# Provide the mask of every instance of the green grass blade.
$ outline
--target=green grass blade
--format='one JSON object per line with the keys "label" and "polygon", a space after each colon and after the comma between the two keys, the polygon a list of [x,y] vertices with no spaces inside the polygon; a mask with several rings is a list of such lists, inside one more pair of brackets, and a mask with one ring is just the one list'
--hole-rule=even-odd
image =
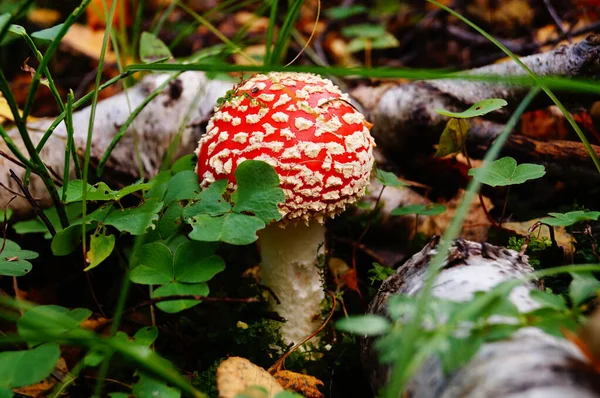
{"label": "green grass blade", "polygon": [[270,59],[267,60],[266,65],[274,65],[280,63],[286,52],[290,40],[291,32],[299,16],[300,9],[304,2],[304,0],[294,0],[287,13],[284,21],[278,35],[277,41],[272,51]]}
{"label": "green grass blade", "polygon": [[271,0],[271,6],[269,18],[269,24],[266,36],[266,40],[265,57],[264,56],[265,63],[270,64],[271,62],[271,53],[274,30],[276,25],[277,13],[278,0]]}

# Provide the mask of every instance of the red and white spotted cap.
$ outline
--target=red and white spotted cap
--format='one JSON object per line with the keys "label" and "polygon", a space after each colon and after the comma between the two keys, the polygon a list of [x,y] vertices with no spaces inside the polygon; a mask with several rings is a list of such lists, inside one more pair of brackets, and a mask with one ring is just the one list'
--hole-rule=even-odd
{"label": "red and white spotted cap", "polygon": [[266,74],[258,74],[235,87],[219,106],[215,108],[215,113],[208,123],[207,132],[199,142],[197,171],[203,187],[219,179],[229,179],[229,189],[235,189],[234,171],[241,162],[251,159],[264,161],[272,166],[278,173],[287,200],[279,206],[284,221],[316,219],[322,223],[324,216],[332,217],[345,209],[346,205],[356,202],[365,192],[374,160],[372,150],[374,143],[363,115],[350,105],[348,96],[340,91],[331,81],[312,74],[283,72]]}

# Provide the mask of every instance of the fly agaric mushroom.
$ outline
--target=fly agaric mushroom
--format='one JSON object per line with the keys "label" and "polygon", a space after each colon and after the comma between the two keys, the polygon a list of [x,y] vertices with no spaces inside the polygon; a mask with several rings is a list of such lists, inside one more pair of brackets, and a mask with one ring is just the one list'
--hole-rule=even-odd
{"label": "fly agaric mushroom", "polygon": [[234,173],[237,166],[245,160],[260,160],[269,164],[277,171],[286,200],[279,205],[282,221],[268,226],[259,233],[262,278],[264,284],[274,291],[281,303],[273,308],[287,321],[282,328],[282,336],[286,342],[297,342],[312,333],[320,324],[320,305],[324,297],[321,272],[318,259],[324,252],[325,231],[324,220],[345,210],[346,206],[357,201],[364,193],[374,161],[372,151],[374,143],[363,115],[350,105],[349,98],[328,80],[312,74],[282,73],[257,74],[238,85],[215,109],[215,113],[208,123],[207,132],[199,142],[197,171],[203,188],[220,179],[229,179],[229,189],[235,189]]}

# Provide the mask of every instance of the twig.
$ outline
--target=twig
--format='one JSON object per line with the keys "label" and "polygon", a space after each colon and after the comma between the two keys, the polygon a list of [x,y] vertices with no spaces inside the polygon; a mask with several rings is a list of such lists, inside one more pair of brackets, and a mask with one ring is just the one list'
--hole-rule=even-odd
{"label": "twig", "polygon": [[5,247],[7,234],[8,224],[7,219],[8,215],[7,214],[8,206],[17,196],[15,195],[7,202],[3,209],[4,213],[3,232],[2,230],[3,236],[2,245],[0,248],[0,254],[2,253]]}
{"label": "twig", "polygon": [[257,284],[258,287],[268,292],[275,301],[277,305],[280,305],[281,303],[280,299],[278,297],[273,290],[269,287],[265,285]]}
{"label": "twig", "polygon": [[20,179],[12,169],[9,170],[11,178],[13,178],[25,196],[27,200],[31,205],[34,212],[42,221],[45,225],[52,236],[56,235],[56,231],[54,227],[50,221],[40,207],[29,191],[22,183]]}
{"label": "twig", "polygon": [[297,349],[315,336],[322,331],[329,322],[333,315],[336,308],[336,299],[334,295],[330,290],[325,291],[329,294],[332,299],[332,307],[329,314],[327,318],[319,328],[291,348],[270,367],[267,371],[271,374],[278,372],[284,365],[285,360]]}
{"label": "twig", "polygon": [[562,24],[562,22],[556,11],[553,6],[550,2],[550,0],[543,0],[543,2],[548,12],[552,18],[555,24],[559,30],[563,35],[568,35],[568,32],[566,32]]}
{"label": "twig", "polygon": [[1,156],[7,159],[13,163],[25,169],[27,166],[23,164],[23,163],[16,159],[11,156],[3,151],[0,150],[0,156]]}
{"label": "twig", "polygon": [[15,191],[9,187],[0,182],[0,187],[3,188],[14,195],[15,195],[19,197],[27,199],[26,198],[23,194],[22,194],[16,191]]}
{"label": "twig", "polygon": [[389,268],[391,268],[390,264],[386,264],[385,260],[366,245],[363,243],[352,241],[351,239],[340,237],[335,237],[335,242],[345,243],[351,246],[355,246],[374,260],[380,264]]}

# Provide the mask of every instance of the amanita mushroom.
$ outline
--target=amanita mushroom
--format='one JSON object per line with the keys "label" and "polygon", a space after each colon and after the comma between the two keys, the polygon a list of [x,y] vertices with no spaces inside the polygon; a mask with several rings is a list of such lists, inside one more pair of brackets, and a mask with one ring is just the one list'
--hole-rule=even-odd
{"label": "amanita mushroom", "polygon": [[207,127],[207,132],[199,142],[197,171],[203,188],[219,179],[229,179],[229,189],[235,189],[234,173],[237,166],[245,160],[260,160],[272,165],[277,172],[287,200],[279,208],[283,220],[260,231],[259,240],[262,260],[261,264],[263,283],[274,291],[281,303],[273,308],[287,321],[282,328],[282,335],[287,342],[296,342],[312,333],[320,323],[320,305],[324,296],[319,258],[324,252],[325,230],[323,223],[329,217],[333,217],[362,196],[368,184],[373,161],[372,148],[374,144],[363,115],[350,105],[349,98],[328,80],[312,74],[298,73],[271,73],[255,75],[235,88],[232,93],[217,108]]}

